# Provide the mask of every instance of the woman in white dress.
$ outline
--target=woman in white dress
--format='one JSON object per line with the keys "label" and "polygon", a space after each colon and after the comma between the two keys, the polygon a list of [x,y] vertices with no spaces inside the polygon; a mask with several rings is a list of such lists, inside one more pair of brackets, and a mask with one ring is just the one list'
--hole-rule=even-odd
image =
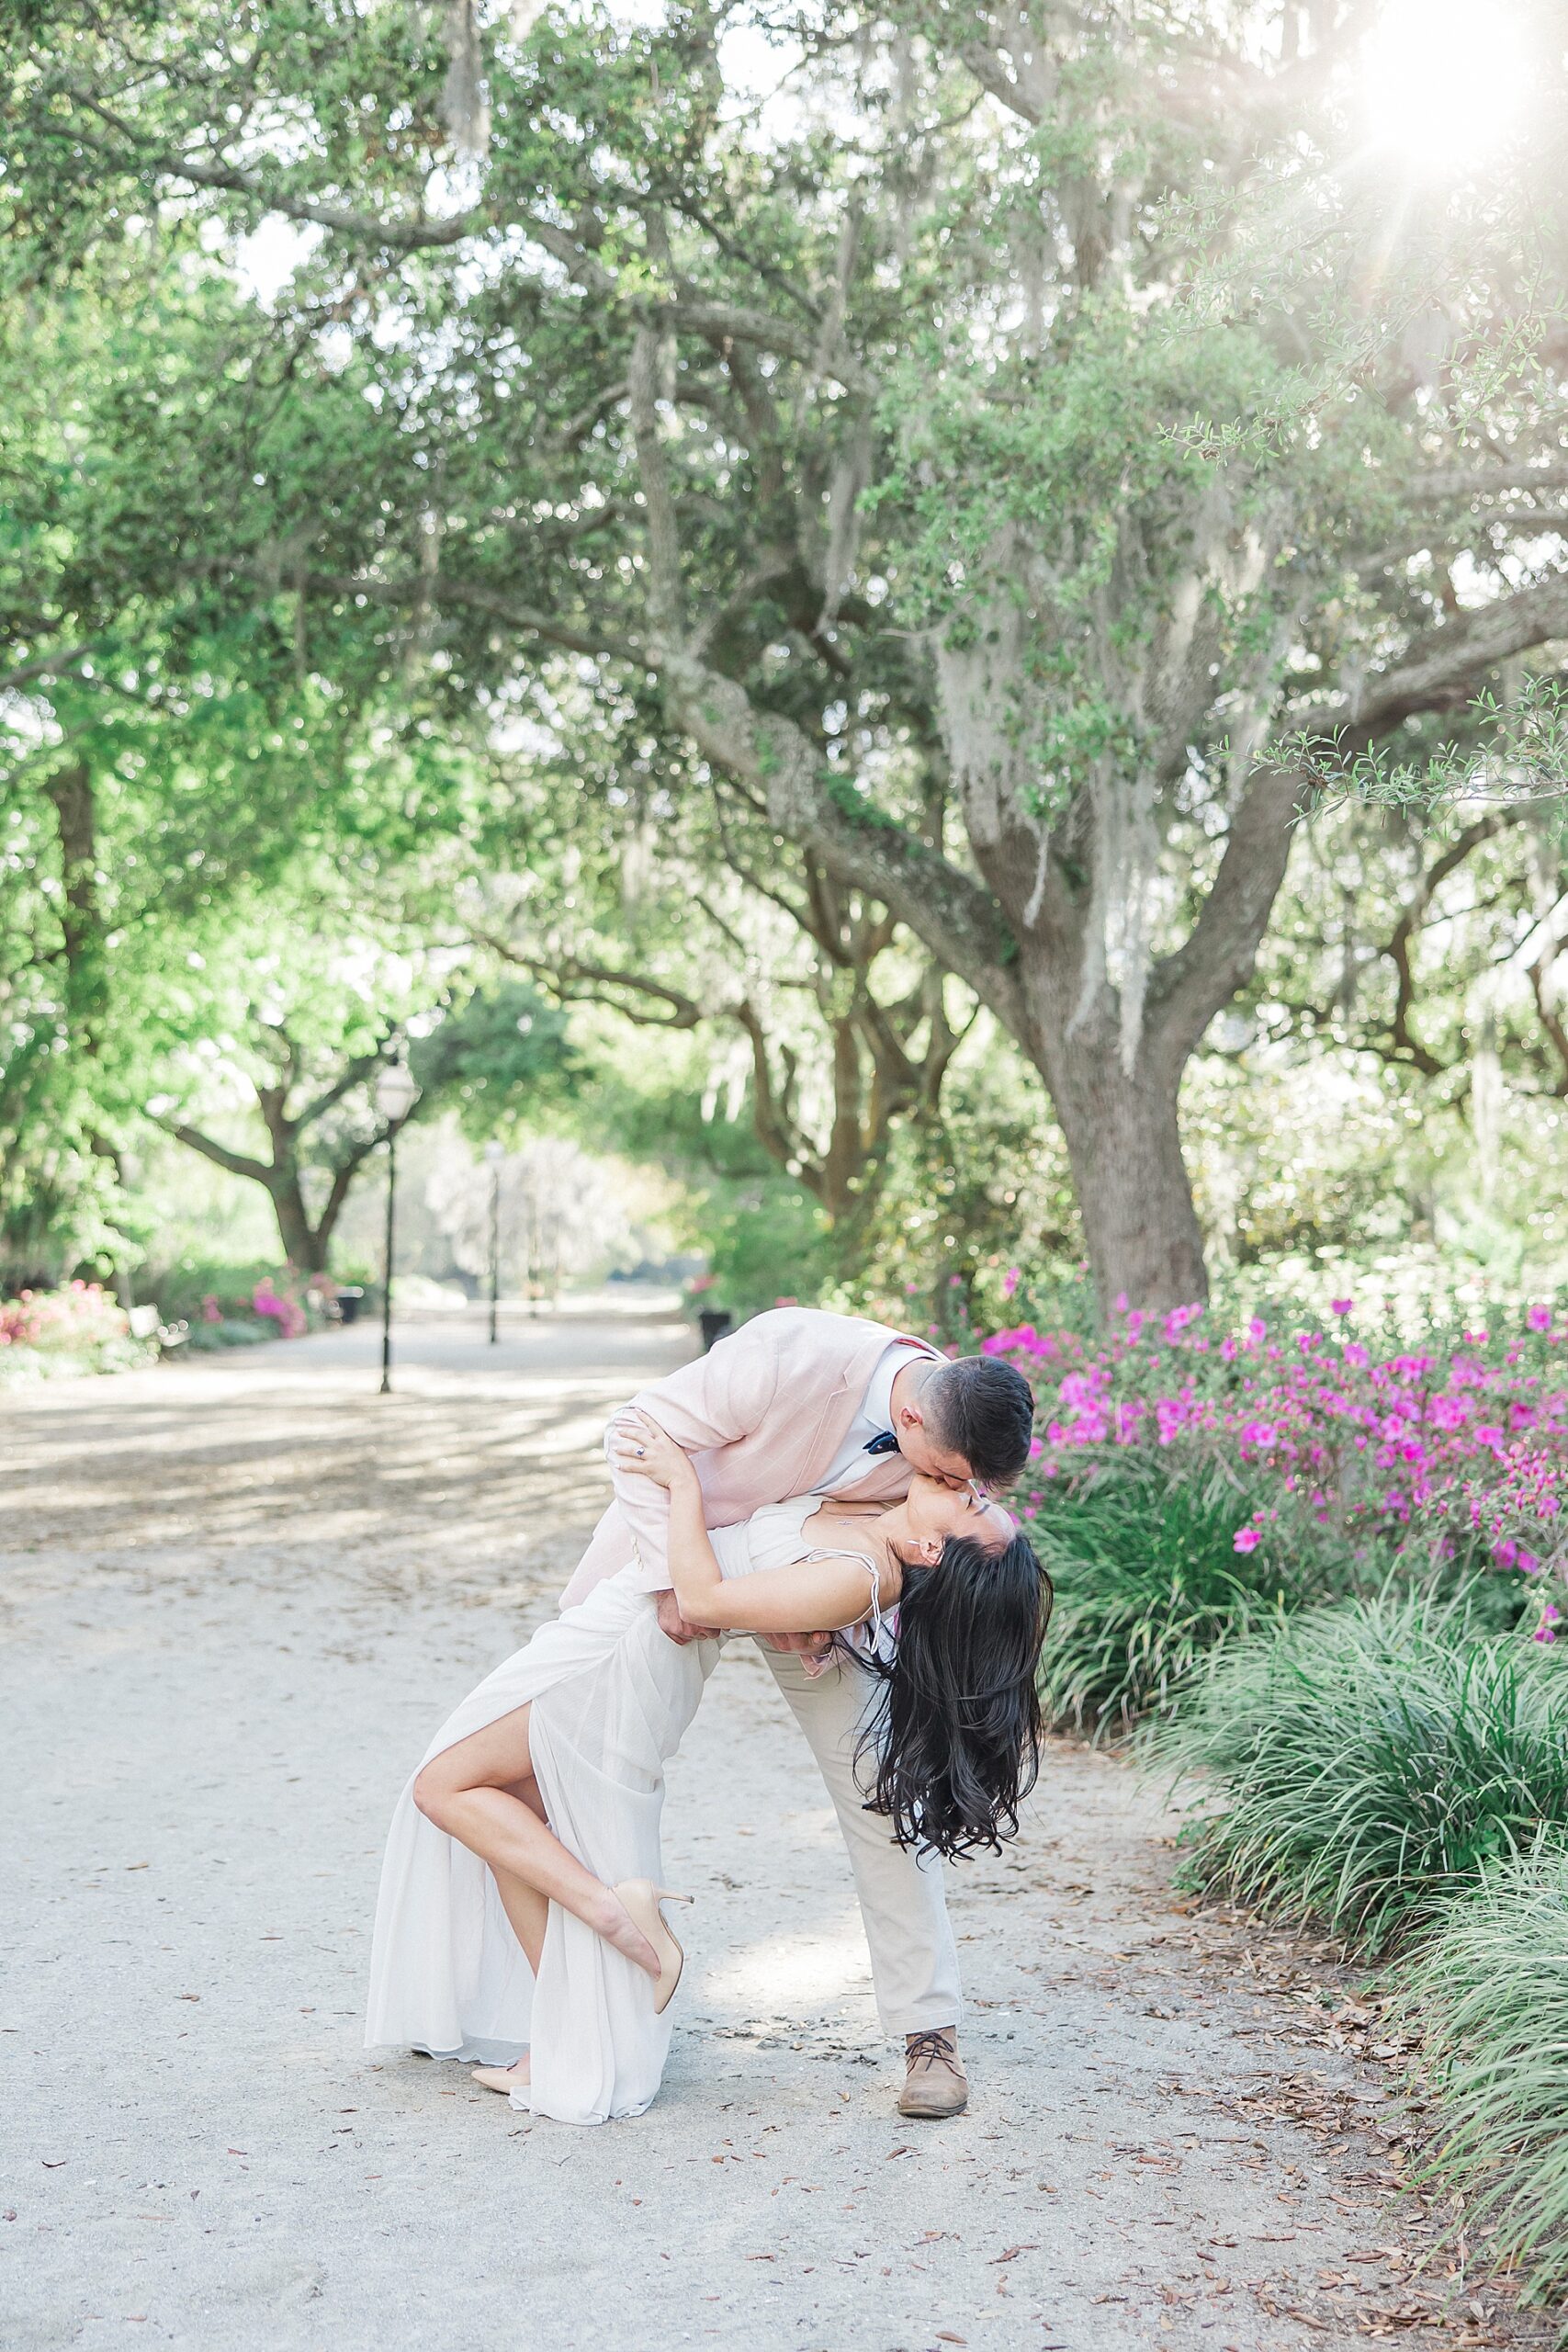
{"label": "woman in white dress", "polygon": [[[382,1873],[373,1946],[366,2042],[483,2062],[476,2076],[531,2112],[581,2124],[640,2113],[657,2094],[669,2045],[668,2002],[680,1972],[680,1949],[661,1917],[660,1833],[664,1765],[676,1750],[717,1656],[716,1639],[678,1646],[659,1630],[654,1596],[633,1589],[626,1571],[540,1630],[472,1693],[439,1732],[395,1813]],[[760,1511],[743,1525],[707,1533],[697,1478],[686,1455],[644,1415],[637,1472],[670,1488],[671,1580],[684,1617],[720,1633],[834,1630],[869,1673],[866,1757],[875,1758],[874,1804],[900,1841],[951,1855],[1010,1834],[1035,1769],[1040,1724],[1033,1683],[1051,1591],[1033,1553],[1001,1507],[917,1476],[905,1501],[874,1511],[809,1495]],[[898,1610],[898,1642],[885,1639],[883,1617]]]}

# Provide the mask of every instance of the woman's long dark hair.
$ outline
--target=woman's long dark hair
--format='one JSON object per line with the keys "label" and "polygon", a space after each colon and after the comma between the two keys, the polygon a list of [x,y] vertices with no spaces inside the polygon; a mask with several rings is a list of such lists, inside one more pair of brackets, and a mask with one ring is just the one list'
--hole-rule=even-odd
{"label": "woman's long dark hair", "polygon": [[1037,1779],[1042,1723],[1036,1689],[1037,1664],[1054,1599],[1050,1581],[1030,1544],[1020,1532],[1000,1549],[987,1549],[972,1536],[950,1536],[934,1566],[905,1567],[898,1608],[896,1655],[871,1664],[885,1682],[885,1693],[861,1741],[861,1756],[876,1759],[875,1791],[867,1809],[888,1817],[897,1844],[953,1858],[982,1847],[995,1851],[1018,1828],[1018,1807]]}

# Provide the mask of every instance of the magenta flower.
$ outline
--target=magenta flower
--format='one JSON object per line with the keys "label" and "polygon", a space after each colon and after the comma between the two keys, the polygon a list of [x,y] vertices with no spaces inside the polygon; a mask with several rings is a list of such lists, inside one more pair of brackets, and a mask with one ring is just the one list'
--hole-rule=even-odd
{"label": "magenta flower", "polygon": [[1552,1317],[1551,1306],[1543,1304],[1533,1304],[1527,1310],[1526,1319],[1528,1327],[1538,1333],[1547,1331],[1551,1328]]}
{"label": "magenta flower", "polygon": [[[1071,1477],[1103,1447],[1160,1448],[1247,1464],[1280,1494],[1359,1541],[1371,1535],[1430,1556],[1452,1556],[1461,1540],[1483,1543],[1495,1566],[1539,1577],[1568,1571],[1568,1537],[1557,1536],[1568,1491],[1568,1379],[1524,1368],[1519,1349],[1473,1330],[1455,1353],[1418,1346],[1380,1356],[1369,1344],[1289,1329],[1271,1343],[1262,1317],[1209,1343],[1214,1359],[1247,1366],[1233,1386],[1203,1378],[1209,1354],[1190,1327],[1198,1318],[1180,1308],[1153,1318],[1127,1308],[1098,1343],[1067,1330],[1044,1333],[1024,1326],[982,1340],[985,1351],[1016,1360],[1043,1393],[1038,1480]],[[1256,1550],[1268,1515],[1260,1509],[1232,1537],[1237,1552]]]}
{"label": "magenta flower", "polygon": [[1331,1312],[1337,1317],[1346,1317],[1352,1312],[1353,1302],[1350,1298],[1334,1300],[1330,1302]]}

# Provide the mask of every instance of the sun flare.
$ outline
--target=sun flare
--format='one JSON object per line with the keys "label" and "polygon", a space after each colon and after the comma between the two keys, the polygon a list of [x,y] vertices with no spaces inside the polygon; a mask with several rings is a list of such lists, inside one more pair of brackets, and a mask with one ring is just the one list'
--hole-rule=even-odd
{"label": "sun flare", "polygon": [[1529,58],[1519,25],[1495,0],[1389,0],[1363,50],[1363,91],[1369,129],[1375,143],[1419,171],[1438,173],[1485,160],[1518,124],[1529,91]]}

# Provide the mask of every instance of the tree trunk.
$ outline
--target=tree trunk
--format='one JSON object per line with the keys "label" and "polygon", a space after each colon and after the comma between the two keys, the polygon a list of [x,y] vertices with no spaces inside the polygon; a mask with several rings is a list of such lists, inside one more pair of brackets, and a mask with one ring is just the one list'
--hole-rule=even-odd
{"label": "tree trunk", "polygon": [[1302,787],[1291,771],[1266,769],[1258,773],[1233,817],[1219,868],[1186,941],[1150,971],[1137,1049],[1130,1074],[1123,1066],[1120,998],[1107,976],[1081,1006],[1089,910],[1084,879],[1055,854],[1042,870],[1039,844],[1017,830],[997,831],[977,858],[1021,944],[1017,959],[1018,1018],[1009,1023],[1046,1083],[1066,1141],[1100,1311],[1105,1315],[1122,1297],[1134,1307],[1156,1311],[1208,1298],[1202,1239],[1182,1151],[1178,1107],[1182,1077],[1212,1019],[1247,984],[1288,862]]}
{"label": "tree trunk", "polygon": [[327,1236],[311,1227],[305,1204],[298,1168],[291,1156],[269,1176],[267,1187],[274,1207],[286,1261],[304,1274],[324,1272]]}
{"label": "tree trunk", "polygon": [[96,868],[96,805],[92,779],[85,763],[77,761],[56,772],[45,787],[56,811],[61,849],[62,891],[60,916],[66,979],[66,1021],[71,1042],[91,1056],[98,1053],[106,995]]}
{"label": "tree trunk", "polygon": [[1051,945],[1037,938],[1019,962],[1026,1005],[1024,1044],[1049,1092],[1066,1148],[1100,1312],[1103,1317],[1123,1306],[1153,1312],[1203,1300],[1208,1295],[1203,1244],[1182,1150],[1178,1105],[1186,1054],[1154,1021],[1145,1027],[1131,1075],[1122,1065],[1119,997],[1105,982],[1085,1018],[1077,1020],[1079,952],[1076,939]]}
{"label": "tree trunk", "polygon": [[1182,1151],[1177,1103],[1178,1084],[1157,1080],[1141,1057],[1131,1079],[1122,1070],[1115,1037],[1098,1031],[1094,1038],[1056,1039],[1044,1072],[1070,1161],[1100,1310],[1103,1317],[1121,1303],[1153,1311],[1206,1299],[1208,1288],[1202,1240]]}

